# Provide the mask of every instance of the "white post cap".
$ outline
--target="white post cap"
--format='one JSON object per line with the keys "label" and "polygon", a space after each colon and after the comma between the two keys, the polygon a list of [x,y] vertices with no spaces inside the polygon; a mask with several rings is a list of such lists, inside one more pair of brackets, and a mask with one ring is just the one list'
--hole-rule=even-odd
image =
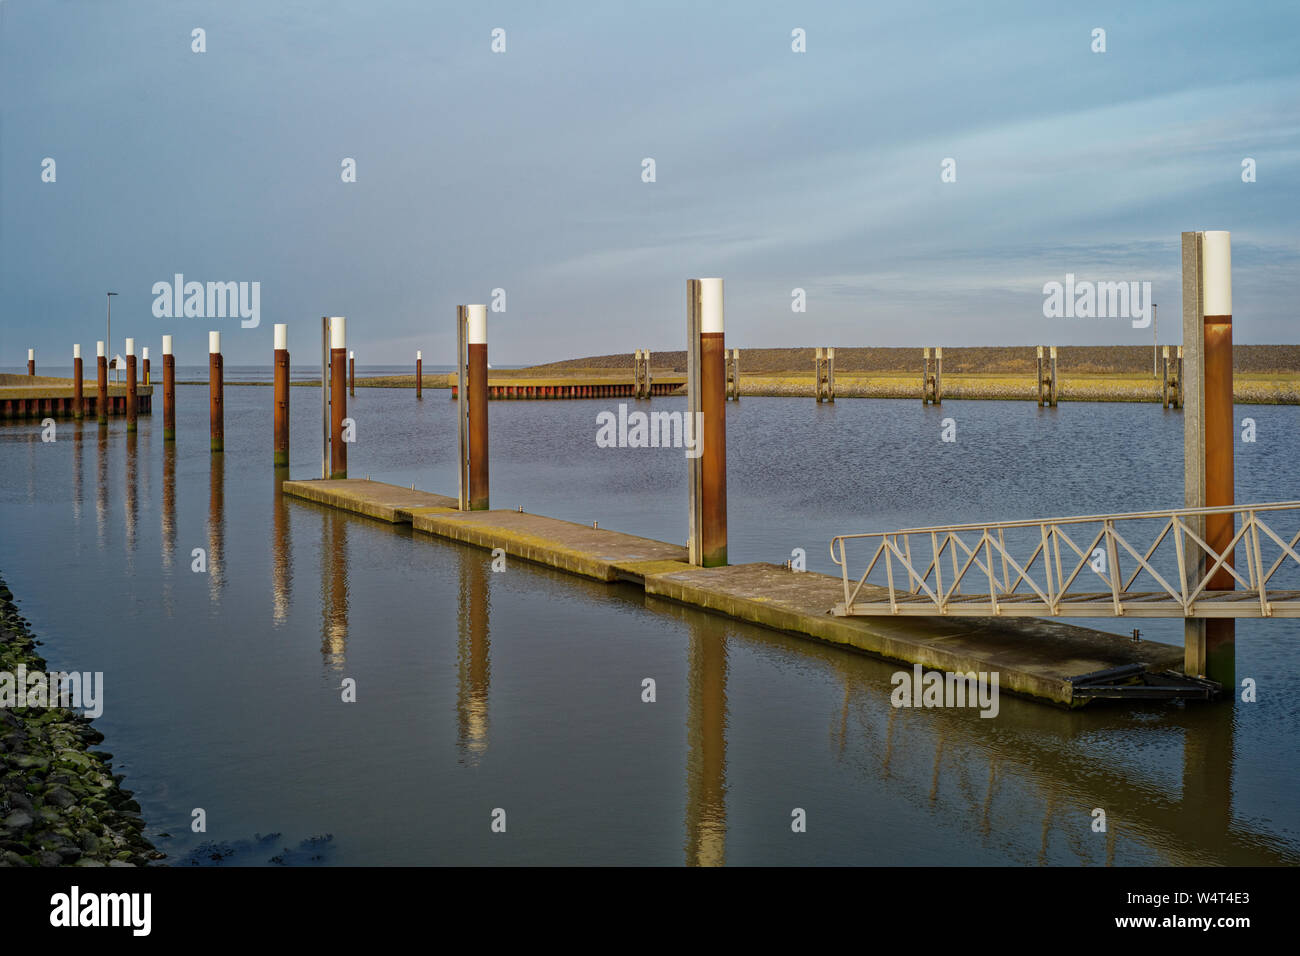
{"label": "white post cap", "polygon": [[1203,287],[1204,314],[1208,316],[1232,315],[1231,262],[1230,231],[1208,231],[1203,234]]}
{"label": "white post cap", "polygon": [[483,304],[467,305],[467,323],[468,329],[467,344],[487,344],[487,306]]}
{"label": "white post cap", "polygon": [[81,348],[80,344],[74,344],[73,349],[73,355],[74,359],[81,358]]}
{"label": "white post cap", "polygon": [[162,336],[162,352],[164,356],[173,355],[173,336],[169,334]]}
{"label": "white post cap", "polygon": [[355,357],[355,352],[353,351],[349,351],[349,359],[354,359]]}
{"label": "white post cap", "polygon": [[341,316],[336,316],[329,319],[331,345],[331,349],[342,349],[346,347],[345,343],[346,339],[345,331],[346,327],[346,318]]}
{"label": "white post cap", "polygon": [[417,360],[422,360],[422,352],[421,350],[417,350],[417,354],[416,356]]}
{"label": "white post cap", "polygon": [[274,324],[274,350],[283,350],[287,349],[287,324]]}
{"label": "white post cap", "polygon": [[97,357],[101,358],[105,357],[105,343],[102,341],[97,341]]}
{"label": "white post cap", "polygon": [[128,356],[134,356],[135,352],[135,342],[134,338],[125,338],[125,354]]}
{"label": "white post cap", "polygon": [[220,354],[221,350],[220,341],[220,331],[209,331],[209,354]]}
{"label": "white post cap", "polygon": [[35,349],[28,349],[28,360],[33,362],[35,355]]}
{"label": "white post cap", "polygon": [[702,334],[713,333],[724,333],[724,293],[723,278],[704,278],[700,280],[701,286],[701,305],[700,330]]}
{"label": "white post cap", "polygon": [[149,347],[142,347],[142,357],[145,361],[149,359]]}

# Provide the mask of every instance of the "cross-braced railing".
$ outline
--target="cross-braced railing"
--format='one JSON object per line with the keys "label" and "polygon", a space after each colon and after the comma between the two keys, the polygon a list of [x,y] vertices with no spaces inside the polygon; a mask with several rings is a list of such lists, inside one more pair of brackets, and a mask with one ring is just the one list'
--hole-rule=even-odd
{"label": "cross-braced railing", "polygon": [[[934,615],[1087,617],[1300,617],[1300,531],[1284,532],[1300,520],[1300,501],[970,524],[835,536],[830,542],[831,558],[842,568],[845,602],[834,609],[836,615]],[[846,543],[862,540],[876,545],[861,577],[850,577]],[[1219,549],[1207,542],[1206,518],[1231,515],[1232,538]],[[867,581],[873,573],[885,579],[880,586]],[[1100,588],[1088,591],[1086,584],[1100,581]],[[1245,576],[1237,569],[1244,555]],[[1132,588],[1141,577],[1142,590]]]}

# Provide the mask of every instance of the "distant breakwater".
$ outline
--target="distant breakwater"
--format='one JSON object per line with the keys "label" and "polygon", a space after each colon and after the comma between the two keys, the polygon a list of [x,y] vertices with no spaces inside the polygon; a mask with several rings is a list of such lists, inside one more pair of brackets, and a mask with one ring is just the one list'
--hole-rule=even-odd
{"label": "distant breakwater", "polygon": [[[88,718],[64,707],[30,707],[0,705],[0,866],[138,866],[163,857],[143,835],[144,823],[131,791],[121,787],[122,775],[112,774],[111,754],[89,749],[105,739]],[[46,663],[35,650],[37,642],[14,603],[12,593],[0,577],[0,674],[45,673]]]}

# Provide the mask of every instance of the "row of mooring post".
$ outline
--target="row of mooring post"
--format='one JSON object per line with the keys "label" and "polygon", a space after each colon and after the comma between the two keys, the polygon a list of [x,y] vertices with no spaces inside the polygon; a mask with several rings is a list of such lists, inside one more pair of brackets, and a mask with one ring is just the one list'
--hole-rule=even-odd
{"label": "row of mooring post", "polygon": [[942,404],[942,347],[933,348],[934,357],[932,362],[930,347],[922,348],[923,359],[922,404]]}
{"label": "row of mooring post", "polygon": [[649,399],[652,395],[652,377],[650,367],[651,356],[649,350],[636,349],[634,353],[633,386],[634,399]]}
{"label": "row of mooring post", "polygon": [[1037,346],[1036,373],[1037,403],[1039,407],[1057,407],[1058,401],[1057,346],[1048,346],[1048,359],[1044,360],[1044,347]]}
{"label": "row of mooring post", "polygon": [[1182,346],[1176,346],[1176,356],[1171,356],[1170,346],[1162,346],[1162,408],[1183,408],[1183,367],[1184,359]]}
{"label": "row of mooring post", "polygon": [[821,348],[815,348],[814,361],[815,385],[815,395],[817,403],[835,403],[835,349],[831,347]]}

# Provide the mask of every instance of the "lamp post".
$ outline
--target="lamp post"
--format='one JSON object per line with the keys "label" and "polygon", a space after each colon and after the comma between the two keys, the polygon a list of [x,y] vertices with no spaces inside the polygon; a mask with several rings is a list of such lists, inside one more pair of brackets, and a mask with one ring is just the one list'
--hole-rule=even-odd
{"label": "lamp post", "polygon": [[[106,293],[107,315],[106,332],[105,347],[111,354],[111,297],[119,294],[115,292],[110,291]],[[114,364],[115,374],[116,376],[116,364]]]}

